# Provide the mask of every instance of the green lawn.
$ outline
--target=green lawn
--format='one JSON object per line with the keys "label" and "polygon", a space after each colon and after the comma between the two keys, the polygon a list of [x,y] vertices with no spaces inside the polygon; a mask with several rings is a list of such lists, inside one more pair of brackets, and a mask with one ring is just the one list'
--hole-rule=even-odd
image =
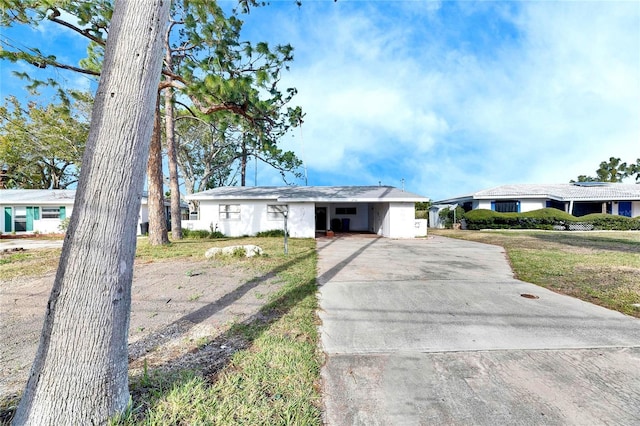
{"label": "green lawn", "polygon": [[599,232],[537,231],[485,231],[429,230],[431,234],[463,239],[497,245],[504,247],[517,278],[543,287],[634,316],[640,317],[640,309],[632,305],[640,303],[640,232],[634,231]]}

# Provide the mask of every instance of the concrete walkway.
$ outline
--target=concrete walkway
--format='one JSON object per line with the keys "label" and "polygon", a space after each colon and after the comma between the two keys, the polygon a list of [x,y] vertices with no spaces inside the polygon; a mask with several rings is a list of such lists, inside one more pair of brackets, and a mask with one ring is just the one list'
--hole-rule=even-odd
{"label": "concrete walkway", "polygon": [[427,239],[403,240],[352,238],[318,240],[319,266],[321,337],[327,360],[322,372],[324,390],[325,422],[329,425],[586,425],[602,424],[640,425],[640,320],[515,280],[501,247],[431,236]]}

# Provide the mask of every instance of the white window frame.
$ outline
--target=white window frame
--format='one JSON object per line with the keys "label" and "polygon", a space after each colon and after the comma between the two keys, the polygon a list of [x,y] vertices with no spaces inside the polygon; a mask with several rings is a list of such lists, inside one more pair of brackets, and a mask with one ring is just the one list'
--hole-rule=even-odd
{"label": "white window frame", "polygon": [[289,209],[288,204],[273,204],[271,205],[267,205],[267,219],[272,221],[283,220],[284,218],[283,213],[288,213]]}
{"label": "white window frame", "polygon": [[231,220],[241,220],[241,209],[240,204],[219,204],[219,219],[224,221]]}

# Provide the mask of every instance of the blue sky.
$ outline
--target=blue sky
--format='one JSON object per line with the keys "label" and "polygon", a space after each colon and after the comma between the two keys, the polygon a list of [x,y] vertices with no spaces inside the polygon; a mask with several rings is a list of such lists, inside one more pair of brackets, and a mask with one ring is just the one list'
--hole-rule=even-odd
{"label": "blue sky", "polygon": [[[640,156],[640,1],[505,2],[365,1],[305,1],[299,8],[290,0],[276,1],[245,16],[245,36],[251,40],[293,44],[296,58],[281,84],[299,89],[294,102],[307,113],[303,126],[281,142],[284,148],[293,150],[305,161],[309,185],[394,185],[408,190],[437,200],[508,183],[563,183],[582,174],[594,174],[600,162],[613,156],[632,163]],[[8,34],[17,41],[36,39],[53,49],[64,43],[64,55],[72,59],[84,53],[83,46],[67,41],[67,35],[44,28]],[[2,97],[19,92],[20,84],[7,75],[8,67],[2,63],[0,90]],[[258,185],[281,185],[278,174],[259,168]],[[88,85],[85,77],[54,72],[55,77],[70,85]],[[234,2],[224,1],[222,5],[232,7]]]}

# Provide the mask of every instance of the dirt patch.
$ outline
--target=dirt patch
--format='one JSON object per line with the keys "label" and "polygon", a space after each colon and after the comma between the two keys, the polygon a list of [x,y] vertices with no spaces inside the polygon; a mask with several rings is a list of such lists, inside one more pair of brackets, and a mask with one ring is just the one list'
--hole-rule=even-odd
{"label": "dirt patch", "polygon": [[[280,283],[273,275],[256,276],[251,267],[219,266],[210,261],[195,261],[174,260],[135,265],[132,292],[132,307],[129,337],[130,367],[135,370],[145,364],[150,367],[166,365],[177,362],[189,362],[189,354],[200,346],[222,336],[234,322],[242,321],[258,312],[268,300],[268,296],[279,289]],[[21,391],[25,385],[38,343],[46,305],[54,278],[53,274],[39,277],[21,277],[0,283],[0,310],[2,314],[0,328],[0,399]],[[220,350],[227,352],[242,343],[233,341],[226,342],[216,341]]]}

